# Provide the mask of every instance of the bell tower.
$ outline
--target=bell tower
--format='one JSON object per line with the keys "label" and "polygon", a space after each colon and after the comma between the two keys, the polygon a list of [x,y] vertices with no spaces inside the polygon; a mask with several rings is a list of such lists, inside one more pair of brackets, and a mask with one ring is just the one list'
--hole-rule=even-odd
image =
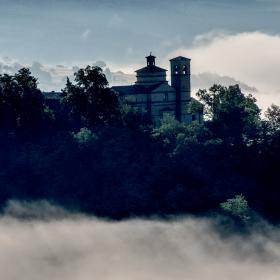
{"label": "bell tower", "polygon": [[147,67],[155,66],[155,59],[156,57],[151,54],[153,53],[150,53],[150,55],[146,57],[147,61]]}
{"label": "bell tower", "polygon": [[171,85],[176,91],[176,118],[180,121],[184,121],[186,117],[187,113],[187,108],[186,110],[187,104],[191,98],[191,87],[190,78],[191,74],[190,67],[190,62],[191,60],[185,57],[180,56],[170,60],[171,68]]}

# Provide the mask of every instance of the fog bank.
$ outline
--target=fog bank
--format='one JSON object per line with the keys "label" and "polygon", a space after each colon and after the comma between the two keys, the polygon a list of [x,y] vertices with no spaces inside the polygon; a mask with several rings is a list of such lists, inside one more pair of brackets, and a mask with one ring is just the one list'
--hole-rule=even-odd
{"label": "fog bank", "polygon": [[278,280],[280,273],[280,261],[279,230],[271,227],[267,234],[256,233],[245,237],[234,235],[230,237],[222,237],[216,232],[212,221],[208,219],[184,218],[171,221],[144,220],[136,219],[119,222],[111,222],[68,212],[46,203],[28,204],[20,204],[13,202],[6,209],[0,219],[0,263],[1,279],[10,280],[20,279],[25,280],[80,280],[105,279],[124,280],[128,279],[139,280],[191,279],[196,280],[234,280],[238,279],[255,280]]}

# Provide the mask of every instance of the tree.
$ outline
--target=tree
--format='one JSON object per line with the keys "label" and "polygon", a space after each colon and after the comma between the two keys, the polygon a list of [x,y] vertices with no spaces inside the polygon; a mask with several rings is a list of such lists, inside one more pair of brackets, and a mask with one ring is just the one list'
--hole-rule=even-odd
{"label": "tree", "polygon": [[188,113],[193,114],[202,114],[203,112],[203,105],[195,99],[192,98],[190,102],[188,104],[187,109]]}
{"label": "tree", "polygon": [[210,127],[216,136],[232,144],[237,143],[248,142],[256,138],[260,123],[260,110],[256,103],[256,99],[251,95],[245,96],[238,85],[226,87],[219,85],[214,85],[208,90],[199,90],[197,94],[200,100],[205,106],[206,115],[210,122]]}
{"label": "tree", "polygon": [[14,75],[7,75],[9,74],[0,75],[0,120],[1,126],[9,129],[22,128],[32,128],[36,127],[41,124],[43,118],[44,112],[44,98],[42,93],[37,87],[37,79],[31,75],[30,69],[26,68],[22,68]]}
{"label": "tree", "polygon": [[44,109],[44,98],[42,93],[37,87],[37,79],[31,75],[30,69],[23,68],[15,75],[15,79],[17,83],[19,88],[20,98],[21,102],[20,103],[20,110],[19,115],[20,113],[19,122],[20,126],[26,127],[29,126],[33,126],[39,123],[43,119]]}
{"label": "tree", "polygon": [[238,218],[242,220],[244,222],[248,220],[249,218],[248,212],[249,214],[249,208],[248,203],[243,195],[241,194],[242,195],[237,195],[233,198],[229,199],[225,202],[221,203],[220,206],[225,212],[227,212],[233,216]]}
{"label": "tree", "polygon": [[75,83],[70,82],[67,78],[66,88],[63,91],[63,97],[62,102],[68,110],[70,117],[76,119],[81,124],[79,125],[93,126],[97,124],[105,124],[115,119],[119,114],[119,104],[118,97],[108,86],[108,82],[100,67],[92,66],[87,66],[86,68],[78,70],[74,75],[75,77]]}
{"label": "tree", "polygon": [[265,113],[265,117],[266,117],[269,130],[269,133],[272,134],[273,134],[280,131],[280,107],[276,105],[272,104],[267,110]]}
{"label": "tree", "polygon": [[19,112],[20,96],[17,90],[17,86],[13,76],[7,75],[9,74],[3,74],[5,75],[0,75],[0,119],[1,127],[8,128],[15,128],[17,125],[17,120]]}
{"label": "tree", "polygon": [[169,148],[174,153],[176,153],[183,149],[186,146],[192,144],[200,144],[204,142],[207,137],[208,131],[203,124],[199,124],[198,122],[194,122],[190,124],[182,123],[175,119],[175,117],[169,114],[164,114],[159,127],[153,129],[152,133],[152,137],[156,139],[161,140],[165,147]]}
{"label": "tree", "polygon": [[144,115],[136,108],[134,108],[129,104],[124,101],[120,101],[120,110],[122,125],[133,129],[141,129],[150,130],[151,125],[150,122],[149,118],[146,113]]}
{"label": "tree", "polygon": [[90,142],[98,139],[98,136],[92,132],[92,131],[85,127],[84,127],[80,129],[79,132],[76,133],[72,132],[72,135],[75,141],[81,145],[83,145],[85,146]]}

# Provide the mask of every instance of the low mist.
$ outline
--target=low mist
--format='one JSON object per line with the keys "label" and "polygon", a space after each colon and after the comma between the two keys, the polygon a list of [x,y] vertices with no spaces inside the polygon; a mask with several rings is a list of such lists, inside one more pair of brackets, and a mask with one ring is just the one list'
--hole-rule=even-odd
{"label": "low mist", "polygon": [[279,229],[267,225],[266,233],[255,232],[244,236],[237,235],[223,236],[217,231],[216,222],[210,219],[194,218],[188,217],[166,221],[133,219],[119,222],[105,221],[75,213],[70,213],[58,207],[53,206],[45,202],[26,204],[11,202],[5,209],[0,219],[0,265],[1,279],[6,280],[88,280],[92,279],[137,280],[154,280],[177,279],[204,280],[234,280],[238,279],[255,280],[278,280],[280,276],[280,256]]}

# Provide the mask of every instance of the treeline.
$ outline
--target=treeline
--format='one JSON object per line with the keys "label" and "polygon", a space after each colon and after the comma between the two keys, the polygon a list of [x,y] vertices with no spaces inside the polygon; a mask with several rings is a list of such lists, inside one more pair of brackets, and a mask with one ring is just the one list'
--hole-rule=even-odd
{"label": "treeline", "polygon": [[[251,209],[274,221],[279,222],[280,212],[280,173],[280,108],[274,104],[267,110],[263,118],[253,96],[243,94],[238,85],[227,87],[215,85],[208,90],[200,90],[196,95],[204,106],[205,123],[181,124],[169,115],[164,116],[160,127],[154,128],[140,115],[121,100],[109,87],[105,76],[100,68],[89,66],[75,73],[75,81],[68,80],[62,94],[59,106],[50,108],[38,86],[38,81],[33,77],[28,69],[22,69],[14,75],[0,74],[0,205],[11,199],[30,200],[45,199],[66,207],[116,219],[130,216],[183,214],[188,213],[199,214],[217,210],[221,203],[238,195],[247,200]],[[191,114],[201,109],[200,103],[192,101],[188,109]],[[228,204],[221,204],[227,210]]]}

